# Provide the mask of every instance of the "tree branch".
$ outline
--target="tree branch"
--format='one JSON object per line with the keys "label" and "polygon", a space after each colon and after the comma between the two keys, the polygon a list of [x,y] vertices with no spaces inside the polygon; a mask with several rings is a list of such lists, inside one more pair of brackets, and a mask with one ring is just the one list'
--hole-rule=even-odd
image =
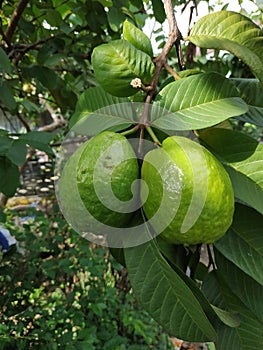
{"label": "tree branch", "polygon": [[[150,111],[149,105],[156,94],[157,87],[160,74],[163,67],[168,67],[167,60],[168,55],[174,45],[180,46],[180,41],[182,38],[181,32],[179,30],[174,14],[172,2],[171,0],[163,0],[164,6],[165,11],[169,26],[169,32],[168,39],[161,53],[154,59],[155,67],[156,67],[154,76],[151,83],[149,87],[149,91],[146,97],[144,110],[141,117],[140,122],[140,128],[144,128],[149,126],[149,109]],[[178,57],[179,62],[183,59],[178,56]],[[178,64],[181,66],[181,63]]]}
{"label": "tree branch", "polygon": [[11,41],[19,20],[26,6],[27,6],[28,0],[20,0],[12,16],[9,24],[5,32],[5,41],[7,41],[7,44],[10,45]]}
{"label": "tree branch", "polygon": [[62,115],[63,114],[57,114],[55,111],[43,97],[41,94],[39,97],[40,101],[44,106],[49,113],[52,119],[53,119],[53,123],[46,125],[43,126],[37,129],[40,131],[50,132],[58,128],[66,125],[66,121]]}

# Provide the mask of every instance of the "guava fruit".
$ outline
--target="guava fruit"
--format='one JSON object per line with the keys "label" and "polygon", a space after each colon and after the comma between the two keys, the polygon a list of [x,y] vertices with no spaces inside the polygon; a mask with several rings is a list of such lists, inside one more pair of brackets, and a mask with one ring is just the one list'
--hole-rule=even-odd
{"label": "guava fruit", "polygon": [[227,172],[223,166],[212,153],[196,142],[181,136],[173,136],[165,139],[161,147],[147,153],[142,164],[141,175],[149,189],[145,192],[145,186],[142,186],[141,193],[144,212],[154,229],[165,239],[171,243],[189,245],[203,243],[212,243],[225,234],[232,222],[234,207],[234,194],[231,182]]}
{"label": "guava fruit", "polygon": [[68,160],[63,169],[60,181],[58,195],[62,212],[78,231],[90,231],[96,234],[97,222],[114,227],[125,227],[132,215],[139,199],[139,190],[136,184],[139,174],[139,169],[136,157],[131,145],[124,136],[110,131],[106,131],[95,136],[83,144]]}

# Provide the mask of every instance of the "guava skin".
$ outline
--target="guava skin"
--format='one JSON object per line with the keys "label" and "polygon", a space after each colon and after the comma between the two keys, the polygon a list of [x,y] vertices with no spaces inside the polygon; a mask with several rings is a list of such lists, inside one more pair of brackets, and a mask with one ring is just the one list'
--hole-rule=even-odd
{"label": "guava skin", "polygon": [[204,147],[193,141],[181,136],[173,136],[165,139],[162,144],[161,148],[153,150],[146,154],[142,167],[141,175],[143,180],[147,183],[149,191],[148,197],[143,206],[144,211],[148,219],[153,218],[161,204],[165,206],[166,210],[164,215],[155,220],[151,223],[154,229],[159,230],[167,221],[167,226],[161,233],[162,237],[171,243],[189,245],[204,243],[212,243],[224,235],[232,222],[234,210],[234,193],[230,179],[222,164]]}

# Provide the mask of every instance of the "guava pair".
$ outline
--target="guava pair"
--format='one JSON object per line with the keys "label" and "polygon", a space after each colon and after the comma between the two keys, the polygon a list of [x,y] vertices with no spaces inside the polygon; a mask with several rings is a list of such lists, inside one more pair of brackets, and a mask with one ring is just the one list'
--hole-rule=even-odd
{"label": "guava pair", "polygon": [[[162,143],[161,147],[156,147],[145,154],[141,166],[137,159],[133,147],[123,135],[109,131],[105,131],[86,142],[68,161],[62,173],[62,180],[66,186],[71,187],[71,191],[78,191],[79,196],[87,211],[95,220],[90,226],[91,230],[96,231],[96,220],[104,224],[115,227],[127,227],[136,211],[142,206],[145,215],[153,228],[171,243],[188,245],[203,243],[211,243],[220,238],[227,230],[231,224],[234,210],[234,195],[232,185],[228,175],[221,163],[204,147],[198,143],[184,137],[178,136],[167,137]],[[67,202],[70,208],[70,194]]]}

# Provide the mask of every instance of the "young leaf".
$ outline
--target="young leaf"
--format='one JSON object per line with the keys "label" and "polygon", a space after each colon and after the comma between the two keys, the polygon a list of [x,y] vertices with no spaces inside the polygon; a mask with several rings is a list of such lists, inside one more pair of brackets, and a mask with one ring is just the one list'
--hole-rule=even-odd
{"label": "young leaf", "polygon": [[263,86],[258,80],[254,79],[230,79],[233,81],[240,93],[241,98],[246,102],[249,108],[247,112],[239,117],[241,120],[263,127]]}
{"label": "young leaf", "polygon": [[233,293],[237,295],[241,300],[256,316],[263,323],[263,302],[262,304],[263,287],[234,264],[227,259],[215,248],[214,250],[215,254],[215,258],[218,269],[224,272],[224,279]]}
{"label": "young leaf", "polygon": [[173,82],[164,87],[160,92],[161,98],[159,102],[164,111],[161,115],[155,114],[157,117],[152,124],[165,130],[188,130],[204,128],[221,122],[231,117],[245,113],[247,110],[247,106],[244,101],[240,98],[237,90],[234,85],[227,79],[216,73],[206,73],[192,76]]}
{"label": "young leaf", "polygon": [[226,309],[226,308],[238,314],[240,319],[240,325],[237,327],[229,327],[220,322],[215,326],[218,337],[216,343],[216,350],[236,349],[241,350],[253,350],[257,349],[259,344],[263,344],[263,325],[238,297],[234,294],[232,292],[225,283],[223,276],[226,272],[223,270],[222,272],[218,271],[214,271],[210,273],[208,279],[203,283],[202,289],[205,295],[206,295],[210,302],[221,308]]}
{"label": "young leaf", "polygon": [[123,38],[129,42],[136,48],[146,53],[147,54],[151,57],[153,56],[153,52],[151,42],[147,35],[127,20],[126,20],[123,25]]}
{"label": "young leaf", "polygon": [[83,92],[80,96],[76,105],[75,113],[73,115],[70,120],[69,125],[70,128],[75,124],[81,120],[81,119],[87,117],[91,113],[95,111],[104,107],[122,103],[128,102],[128,98],[121,98],[113,96],[109,94],[103,89],[100,87],[92,87]]}
{"label": "young leaf", "polygon": [[122,97],[126,96],[130,96],[136,93],[138,91],[130,85],[133,79],[137,78],[141,79],[142,83],[146,84],[150,83],[154,73],[155,68],[150,56],[141,51],[136,49],[135,47],[125,40],[116,40],[107,44],[103,44],[95,48],[92,55],[92,64],[96,78],[103,88],[109,93],[113,95]]}
{"label": "young leaf", "polygon": [[200,138],[212,152],[216,154],[226,166],[226,168],[231,178],[236,197],[245,202],[263,214],[263,145],[247,135],[231,130],[216,128],[212,128],[200,132]]}
{"label": "young leaf", "polygon": [[215,246],[219,252],[256,281],[263,286],[263,276],[262,272],[263,268],[263,238],[262,234],[263,220],[263,216],[252,209],[243,205],[237,205],[234,217],[233,223],[227,234],[215,243]]}
{"label": "young leaf", "polygon": [[263,82],[263,34],[259,27],[250,19],[238,13],[227,11],[220,11],[203,17],[196,22],[189,35],[186,39],[198,46],[205,48],[210,48],[229,51],[240,59],[249,66],[257,78]]}
{"label": "young leaf", "polygon": [[163,258],[156,244],[152,241],[132,248],[128,248],[124,250],[126,264],[133,289],[140,302],[147,312],[171,334],[180,338],[193,341],[202,341],[213,340],[216,336],[213,328],[202,309],[199,303],[188,286],[184,282]]}

